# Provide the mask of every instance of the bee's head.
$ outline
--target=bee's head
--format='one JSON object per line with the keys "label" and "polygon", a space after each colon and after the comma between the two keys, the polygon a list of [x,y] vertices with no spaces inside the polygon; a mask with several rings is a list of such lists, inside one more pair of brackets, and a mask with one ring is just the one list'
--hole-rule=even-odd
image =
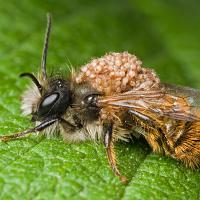
{"label": "bee's head", "polygon": [[[23,101],[24,107],[22,104],[22,109],[24,110],[25,114],[32,114],[32,121],[42,121],[42,120],[54,117],[58,118],[63,115],[70,104],[71,104],[72,96],[71,88],[70,83],[68,80],[63,79],[59,77],[50,78],[46,81],[44,85],[41,85],[37,79],[31,74],[27,73],[23,73],[25,74],[21,74],[21,76],[27,76],[31,78],[35,84],[36,86],[35,90],[28,90],[26,94],[24,96]],[[30,110],[26,110],[24,109],[29,109]]]}
{"label": "bee's head", "polygon": [[39,118],[47,118],[50,116],[54,116],[58,117],[62,115],[66,110],[67,108],[71,103],[71,93],[70,86],[69,82],[63,79],[59,78],[53,78],[55,79],[50,79],[48,82],[48,87],[42,91],[42,96],[41,101],[38,108],[37,112],[33,114],[33,118],[34,120],[34,117],[41,119]]}

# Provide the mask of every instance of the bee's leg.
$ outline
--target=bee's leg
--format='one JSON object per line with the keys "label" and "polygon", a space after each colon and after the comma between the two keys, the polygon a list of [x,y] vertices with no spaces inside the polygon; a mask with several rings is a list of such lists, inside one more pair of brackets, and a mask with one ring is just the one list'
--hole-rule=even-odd
{"label": "bee's leg", "polygon": [[10,135],[0,136],[0,140],[6,142],[10,140],[16,139],[22,137],[23,137],[28,134],[36,132],[39,132],[50,126],[56,122],[60,120],[56,118],[57,119],[52,119],[42,122],[37,126],[33,128],[29,129],[19,133],[17,133]]}
{"label": "bee's leg", "polygon": [[65,129],[68,130],[74,131],[78,129],[80,129],[84,126],[80,123],[78,122],[80,121],[77,121],[73,120],[75,121],[75,125],[72,124],[66,120],[62,118],[61,117],[60,122]]}
{"label": "bee's leg", "polygon": [[118,168],[117,169],[116,156],[114,148],[113,137],[112,138],[113,130],[113,124],[104,124],[104,138],[103,142],[106,149],[106,151],[109,163],[115,175],[118,176],[121,182],[126,183],[127,181],[126,177],[122,176]]}
{"label": "bee's leg", "polygon": [[60,122],[63,127],[64,128],[70,130],[75,130],[76,128],[76,126],[65,120],[66,119],[61,118]]}
{"label": "bee's leg", "polygon": [[159,125],[156,119],[154,119],[142,113],[136,111],[130,110],[129,113],[132,114],[139,119],[145,124],[147,124],[152,127],[155,127]]}
{"label": "bee's leg", "polygon": [[76,113],[74,116],[73,114],[73,119],[75,123],[77,128],[79,128],[79,129],[83,127],[83,126],[80,119]]}

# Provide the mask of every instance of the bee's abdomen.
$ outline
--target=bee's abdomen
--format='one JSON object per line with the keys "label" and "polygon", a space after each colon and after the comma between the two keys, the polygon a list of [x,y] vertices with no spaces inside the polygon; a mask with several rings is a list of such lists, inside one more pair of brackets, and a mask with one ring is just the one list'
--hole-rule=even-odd
{"label": "bee's abdomen", "polygon": [[174,143],[174,152],[172,156],[176,159],[180,160],[181,161],[187,166],[193,168],[198,168],[200,165],[200,122],[194,122],[189,124],[180,136]]}
{"label": "bee's abdomen", "polygon": [[182,162],[187,166],[193,168],[198,168],[200,165],[200,122],[189,122],[177,121],[171,129],[167,130],[168,129],[159,129],[149,132],[145,137],[148,142],[151,146],[155,152],[162,152],[166,155],[170,156]]}

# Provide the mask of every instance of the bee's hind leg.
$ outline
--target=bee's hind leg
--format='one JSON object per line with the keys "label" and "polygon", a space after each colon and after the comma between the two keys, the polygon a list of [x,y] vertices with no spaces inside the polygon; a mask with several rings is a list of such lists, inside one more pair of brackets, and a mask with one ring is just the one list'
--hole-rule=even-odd
{"label": "bee's hind leg", "polygon": [[109,163],[115,175],[119,177],[119,178],[122,183],[126,183],[127,181],[126,177],[122,176],[118,168],[117,169],[116,156],[114,147],[113,136],[113,124],[111,123],[109,124],[104,124],[104,138],[103,142],[106,149],[106,151]]}

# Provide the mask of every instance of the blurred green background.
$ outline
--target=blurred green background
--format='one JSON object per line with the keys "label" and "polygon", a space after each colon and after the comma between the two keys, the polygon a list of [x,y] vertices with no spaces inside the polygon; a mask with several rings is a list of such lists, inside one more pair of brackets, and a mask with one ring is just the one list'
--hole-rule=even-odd
{"label": "blurred green background", "polygon": [[[30,81],[17,78],[21,72],[32,72],[37,73],[40,60],[46,23],[46,13],[51,12],[53,16],[53,24],[48,59],[48,69],[66,68],[70,61],[74,67],[79,67],[87,62],[93,57],[101,56],[110,51],[120,52],[125,51],[135,54],[143,61],[144,65],[155,69],[163,82],[167,82],[200,88],[200,9],[200,1],[170,0],[166,1],[156,0],[126,0],[96,1],[92,0],[78,1],[46,0],[42,1],[38,0],[1,1],[0,8],[0,135],[22,130],[31,126],[29,118],[21,116],[20,105],[20,96]],[[111,199],[122,200],[135,199],[175,199],[200,199],[200,173],[186,168],[179,163],[169,158],[153,154],[144,139],[136,140],[129,144],[121,143],[117,145],[119,165],[122,173],[128,177],[130,181],[128,185],[122,185],[109,169],[103,146],[89,142],[81,144],[66,144],[59,138],[48,140],[43,137],[30,136],[30,137],[7,143],[0,143],[0,199]]]}

